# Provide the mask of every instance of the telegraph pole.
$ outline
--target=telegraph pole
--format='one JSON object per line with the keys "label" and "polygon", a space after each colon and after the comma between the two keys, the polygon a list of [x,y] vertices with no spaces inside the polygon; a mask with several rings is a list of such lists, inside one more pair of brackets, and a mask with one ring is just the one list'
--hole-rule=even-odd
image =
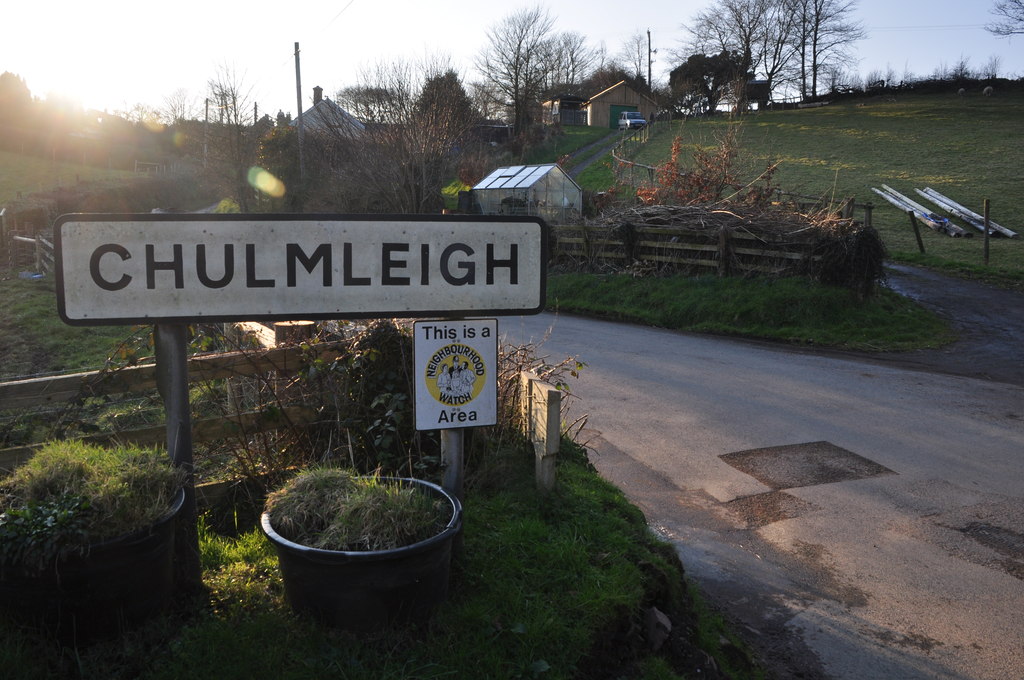
{"label": "telegraph pole", "polygon": [[296,122],[298,134],[298,143],[300,182],[304,180],[304,167],[303,150],[304,126],[302,112],[302,98],[299,42],[294,42],[294,50],[296,77],[297,103],[297,117]]}
{"label": "telegraph pole", "polygon": [[207,165],[208,149],[208,138],[209,116],[209,99],[208,96],[205,100],[204,128],[203,151],[203,161],[204,169]]}
{"label": "telegraph pole", "polygon": [[647,29],[648,51],[648,86],[653,92],[652,73],[652,59],[651,38],[651,34],[650,29]]}

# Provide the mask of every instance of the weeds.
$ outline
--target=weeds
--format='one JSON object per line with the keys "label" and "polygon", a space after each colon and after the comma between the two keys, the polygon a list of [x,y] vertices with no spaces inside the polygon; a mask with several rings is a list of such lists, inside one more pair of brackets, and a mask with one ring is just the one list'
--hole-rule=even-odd
{"label": "weeds", "polygon": [[777,166],[771,162],[752,182],[741,183],[736,161],[740,151],[739,134],[737,126],[728,126],[720,136],[716,145],[695,147],[692,153],[692,166],[684,169],[681,159],[683,148],[683,139],[677,135],[673,140],[669,159],[656,167],[654,182],[636,190],[637,198],[646,205],[706,205],[718,203],[727,203],[766,208],[777,189],[771,183]]}

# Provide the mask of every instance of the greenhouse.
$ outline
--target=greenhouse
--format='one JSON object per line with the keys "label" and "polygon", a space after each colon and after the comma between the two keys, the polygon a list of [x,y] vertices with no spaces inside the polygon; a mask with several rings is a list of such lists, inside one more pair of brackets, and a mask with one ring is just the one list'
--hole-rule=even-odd
{"label": "greenhouse", "polygon": [[582,190],[557,164],[511,166],[497,169],[471,189],[474,212],[486,215],[523,215],[538,216],[551,223],[565,224],[578,222],[582,205]]}

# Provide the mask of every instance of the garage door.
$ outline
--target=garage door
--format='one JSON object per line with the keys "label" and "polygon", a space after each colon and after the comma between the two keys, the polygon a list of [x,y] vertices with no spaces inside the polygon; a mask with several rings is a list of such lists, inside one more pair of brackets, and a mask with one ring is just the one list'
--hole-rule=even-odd
{"label": "garage door", "polygon": [[618,127],[618,122],[621,112],[626,111],[638,111],[637,107],[625,105],[610,105],[610,122],[609,127],[616,130]]}

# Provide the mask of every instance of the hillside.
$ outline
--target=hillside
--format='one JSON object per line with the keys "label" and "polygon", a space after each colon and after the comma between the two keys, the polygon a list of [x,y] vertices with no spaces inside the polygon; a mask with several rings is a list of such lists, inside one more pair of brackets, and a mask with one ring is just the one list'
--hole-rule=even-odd
{"label": "hillside", "polygon": [[[980,213],[984,198],[991,199],[991,219],[1023,235],[1016,239],[992,239],[990,258],[992,267],[1024,276],[1024,192],[1021,188],[1021,169],[1024,165],[1024,127],[1020,123],[1024,105],[1024,92],[1007,92],[992,97],[912,94],[855,100],[809,109],[756,113],[739,118],[688,119],[665,124],[635,156],[636,161],[655,166],[669,158],[673,139],[679,135],[686,154],[699,145],[716,145],[728,126],[736,126],[741,146],[737,160],[742,176],[752,180],[773,163],[778,164],[772,183],[785,191],[814,196],[851,197],[875,204],[874,222],[895,259],[916,259],[917,245],[907,216],[870,191],[884,183],[932,208],[913,189],[931,187]],[[955,239],[926,230],[923,236],[928,256],[979,266],[983,261],[983,238]]]}
{"label": "hillside", "polygon": [[4,151],[0,151],[0,207],[18,198],[19,191],[24,197],[36,192],[48,191],[58,187],[74,186],[79,182],[108,180],[135,176],[132,172],[98,168],[94,166],[62,162],[54,162],[33,156]]}

